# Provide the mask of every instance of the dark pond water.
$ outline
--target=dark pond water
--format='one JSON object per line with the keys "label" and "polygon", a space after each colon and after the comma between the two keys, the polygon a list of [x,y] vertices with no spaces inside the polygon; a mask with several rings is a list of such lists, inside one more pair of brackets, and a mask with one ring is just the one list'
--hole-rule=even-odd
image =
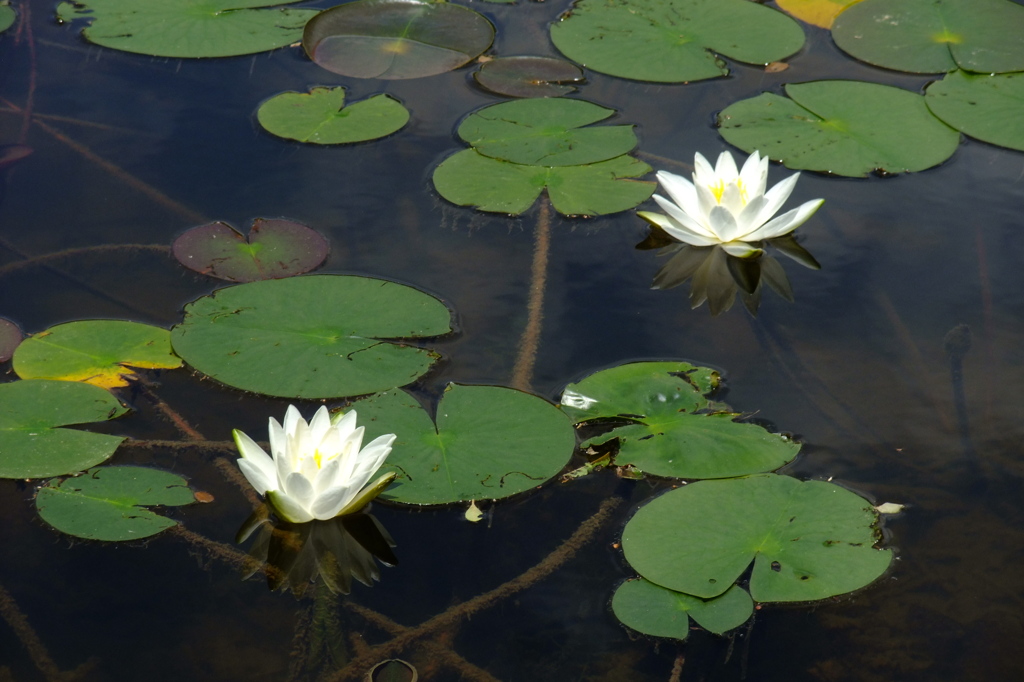
{"label": "dark pond water", "polygon": [[[909,176],[850,180],[805,173],[789,205],[823,196],[827,203],[799,234],[824,268],[816,272],[785,262],[797,301],[766,295],[756,320],[739,305],[718,317],[689,306],[686,286],[666,291],[649,289],[661,262],[653,252],[635,249],[648,230],[633,212],[592,220],[551,219],[541,338],[531,379],[532,391],[554,400],[568,381],[629,359],[680,358],[723,369],[730,403],[803,438],[804,452],[785,472],[801,478],[831,479],[875,500],[905,503],[909,509],[884,524],[898,558],[889,574],[859,593],[810,606],[764,607],[750,626],[725,639],[696,632],[685,645],[634,637],[618,624],[607,606],[615,585],[632,574],[614,545],[629,514],[666,484],[618,481],[609,471],[494,505],[485,524],[466,524],[462,507],[420,512],[377,505],[375,512],[397,541],[398,567],[384,569],[381,583],[339,598],[308,627],[313,601],[269,591],[261,579],[242,580],[235,564],[199,541],[168,533],[135,545],[74,541],[45,526],[33,509],[34,483],[0,480],[0,680],[125,680],[307,680],[325,672],[316,644],[335,631],[352,659],[394,637],[366,608],[410,629],[446,611],[441,623],[382,653],[414,662],[423,680],[663,681],[668,680],[1019,680],[1024,663],[1024,511],[1021,506],[1024,362],[1024,154],[966,140],[950,162]],[[18,143],[29,102],[33,116],[23,140],[35,153],[4,173],[0,211],[0,313],[33,333],[63,321],[87,318],[131,319],[167,327],[179,322],[183,305],[221,285],[182,268],[164,250],[127,245],[167,245],[187,227],[218,218],[242,226],[255,216],[287,216],[318,229],[333,247],[323,272],[369,274],[413,284],[445,299],[457,312],[461,333],[438,344],[447,359],[417,389],[434,394],[448,381],[509,385],[526,319],[539,208],[515,220],[454,207],[433,193],[428,174],[442,157],[462,147],[452,133],[462,115],[499,99],[474,87],[466,70],[405,82],[345,80],[317,68],[295,48],[252,57],[205,61],[157,60],[89,46],[42,2],[32,3],[31,37],[0,36],[0,143]],[[792,82],[828,77],[855,78],[920,90],[930,79],[872,69],[841,56],[824,30],[807,27],[808,43],[783,74],[735,65],[730,79],[665,87],[590,74],[578,96],[620,110],[616,122],[637,124],[640,156],[657,168],[728,149],[713,127],[714,114],[732,102]],[[344,83],[352,100],[387,91],[412,110],[410,127],[380,142],[326,149],[287,143],[259,131],[252,112],[275,92]],[[171,512],[189,531],[228,548],[250,505],[215,463],[231,450],[124,447],[112,462],[149,464],[181,473],[216,500]],[[182,370],[151,375],[157,396],[210,440],[225,441],[233,428],[263,434],[268,415],[282,416],[286,401],[246,395]],[[473,3],[500,27],[494,53],[554,55],[544,27],[567,7],[562,1],[504,6]],[[146,440],[183,437],[143,393],[125,391],[134,414],[98,429]],[[558,569],[541,578],[502,586],[549,557],[608,500],[623,499]],[[961,376],[970,440],[962,438],[944,337],[961,323],[973,334]],[[465,618],[452,618],[469,598],[501,588],[494,600]],[[789,174],[773,164],[771,184]]]}

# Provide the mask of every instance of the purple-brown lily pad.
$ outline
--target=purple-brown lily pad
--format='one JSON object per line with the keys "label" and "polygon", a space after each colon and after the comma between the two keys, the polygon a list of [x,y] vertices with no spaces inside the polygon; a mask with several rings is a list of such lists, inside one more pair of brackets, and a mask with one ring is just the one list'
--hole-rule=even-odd
{"label": "purple-brown lily pad", "polygon": [[495,93],[512,97],[558,97],[576,91],[575,85],[585,81],[582,69],[567,61],[555,58],[531,56],[515,56],[499,58],[484,63],[474,76],[478,84]]}
{"label": "purple-brown lily pad", "polygon": [[22,330],[14,323],[4,318],[0,318],[0,362],[5,362],[11,358],[15,350],[20,344],[24,337]]}
{"label": "purple-brown lily pad", "polygon": [[173,254],[185,266],[200,273],[235,282],[248,282],[289,277],[307,272],[317,267],[326,259],[329,249],[328,243],[319,233],[304,225],[290,220],[256,218],[247,237],[225,222],[220,221],[192,228],[177,238],[173,245]]}

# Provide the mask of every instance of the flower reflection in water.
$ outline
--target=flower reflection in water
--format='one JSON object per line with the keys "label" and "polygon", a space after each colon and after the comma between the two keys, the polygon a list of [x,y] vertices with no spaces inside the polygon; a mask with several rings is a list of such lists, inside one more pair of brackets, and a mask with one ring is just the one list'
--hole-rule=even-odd
{"label": "flower reflection in water", "polygon": [[350,594],[353,578],[368,586],[381,578],[377,561],[388,566],[397,565],[397,558],[393,552],[394,540],[382,525],[369,511],[369,505],[358,512],[326,520],[297,524],[274,518],[268,505],[264,505],[253,513],[238,532],[236,542],[243,543],[256,532],[256,538],[248,554],[255,562],[248,567],[245,579],[262,569],[266,571],[268,586],[273,590],[288,588],[298,597],[320,577],[333,593]]}

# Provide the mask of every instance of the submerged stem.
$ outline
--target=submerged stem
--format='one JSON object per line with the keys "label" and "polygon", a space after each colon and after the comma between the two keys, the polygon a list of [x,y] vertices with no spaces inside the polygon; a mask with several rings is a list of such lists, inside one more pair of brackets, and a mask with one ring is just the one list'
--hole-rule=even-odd
{"label": "submerged stem", "polygon": [[527,303],[528,319],[519,344],[519,352],[513,370],[511,382],[512,387],[526,391],[530,389],[542,329],[544,296],[550,248],[550,204],[545,196],[541,202],[535,233],[535,237],[528,304]]}

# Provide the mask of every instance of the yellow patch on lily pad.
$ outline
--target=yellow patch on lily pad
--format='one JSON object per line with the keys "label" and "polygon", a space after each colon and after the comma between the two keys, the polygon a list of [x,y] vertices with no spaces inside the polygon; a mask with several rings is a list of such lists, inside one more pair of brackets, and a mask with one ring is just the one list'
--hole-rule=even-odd
{"label": "yellow patch on lily pad", "polygon": [[777,5],[783,10],[798,19],[807,23],[827,29],[831,27],[837,15],[860,0],[777,0]]}
{"label": "yellow patch on lily pad", "polygon": [[142,369],[171,368],[180,367],[182,360],[171,352],[169,331],[160,328],[135,322],[111,320],[87,320],[57,325],[26,339],[15,351],[12,367],[21,379],[50,379],[85,382],[107,389],[124,386],[135,376],[134,368]]}

